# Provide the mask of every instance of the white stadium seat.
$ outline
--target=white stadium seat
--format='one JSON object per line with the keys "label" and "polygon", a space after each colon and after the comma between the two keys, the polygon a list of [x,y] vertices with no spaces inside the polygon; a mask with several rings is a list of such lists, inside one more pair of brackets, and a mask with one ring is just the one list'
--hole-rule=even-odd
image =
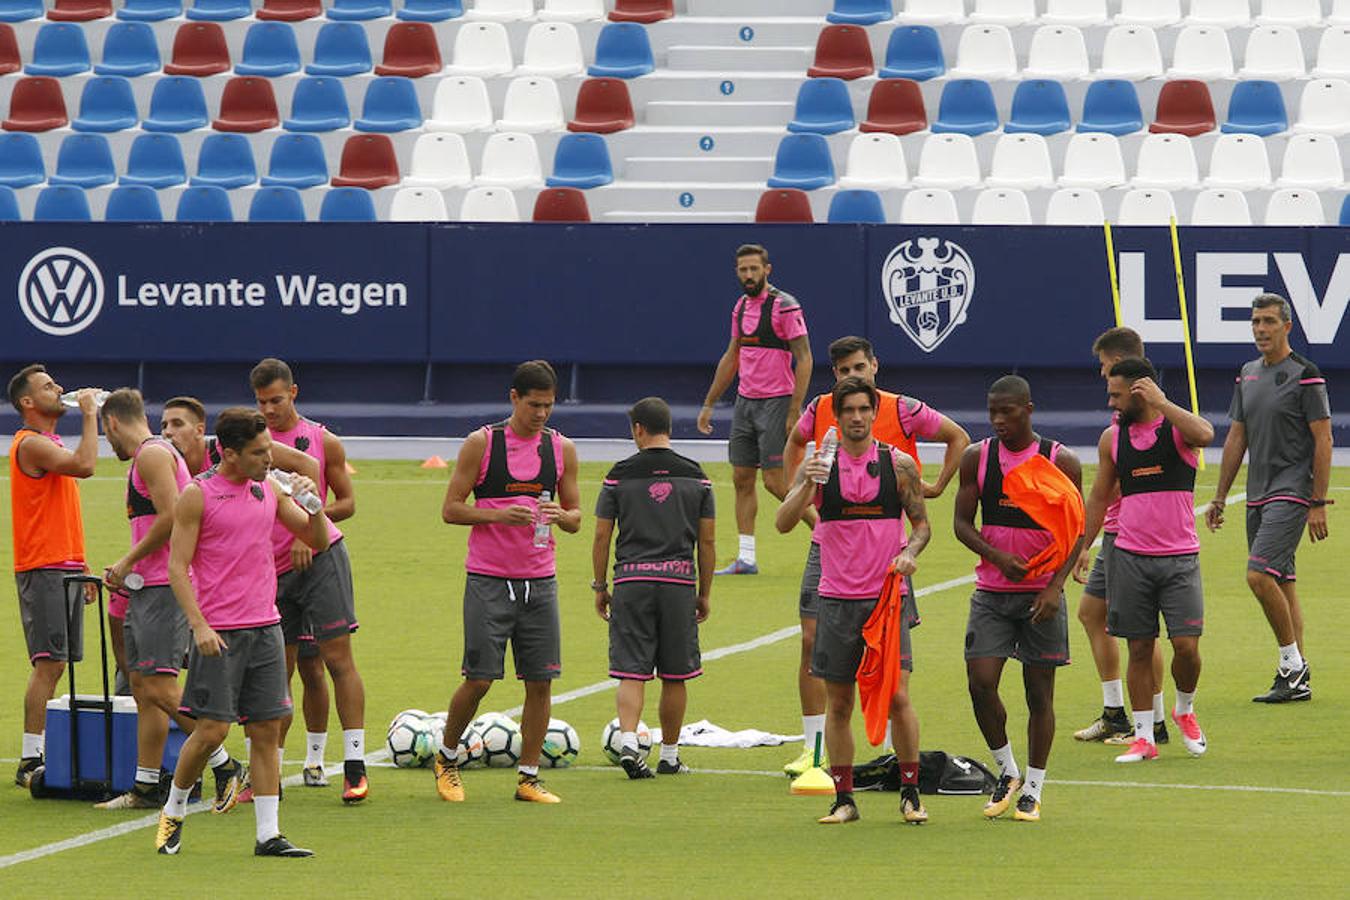
{"label": "white stadium seat", "polygon": [[404,187],[396,193],[392,201],[388,220],[394,222],[436,222],[449,220],[443,195],[437,189],[422,187]]}
{"label": "white stadium seat", "polygon": [[1049,199],[1045,219],[1045,225],[1081,225],[1100,226],[1105,220],[1104,208],[1100,197],[1095,191],[1081,188],[1065,188],[1056,191]]}
{"label": "white stadium seat", "polygon": [[921,149],[918,172],[913,179],[914,185],[953,189],[977,186],[982,179],[975,144],[970,136],[957,133],[940,133],[927,136]]}
{"label": "white stadium seat", "polygon": [[467,150],[464,140],[458,133],[429,132],[419,136],[413,148],[412,159],[408,175],[402,181],[403,186],[429,187],[444,189],[467,186],[473,179]]}
{"label": "white stadium seat", "polygon": [[1272,178],[1270,165],[1263,138],[1249,134],[1222,134],[1216,139],[1211,155],[1209,173],[1204,182],[1208,187],[1236,189],[1240,191],[1266,187],[1270,185]]}
{"label": "white stadium seat", "polygon": [[839,179],[839,187],[846,189],[865,189],[878,190],[900,187],[908,182],[908,170],[902,145],[898,135],[886,133],[864,133],[856,136],[850,144],[844,176]]}
{"label": "white stadium seat", "polygon": [[520,216],[514,195],[511,190],[495,187],[476,187],[465,193],[459,217],[460,221],[491,222],[519,222]]}
{"label": "white stadium seat", "polygon": [[950,191],[942,189],[921,189],[908,192],[903,201],[899,220],[900,224],[920,224],[953,225],[961,224],[954,196]]}
{"label": "white stadium seat", "polygon": [[507,89],[504,101],[502,117],[496,124],[496,130],[535,133],[562,130],[565,126],[565,119],[558,87],[553,79],[540,76],[526,76],[513,79]]}
{"label": "white stadium seat", "polygon": [[1055,180],[1048,147],[1045,137],[1032,133],[1001,134],[995,146],[990,173],[985,182],[989,187],[1001,187],[1027,189],[1054,187]]}
{"label": "white stadium seat", "polygon": [[1134,187],[1176,189],[1196,187],[1199,182],[1198,167],[1191,140],[1183,134],[1148,134],[1140,146],[1134,178],[1131,183]]}
{"label": "white stadium seat", "polygon": [[476,183],[480,185],[505,187],[514,189],[540,186],[543,181],[542,169],[537,146],[533,137],[529,134],[513,132],[499,132],[491,136],[484,146],[480,168]]}
{"label": "white stadium seat", "polygon": [[1325,224],[1324,212],[1319,194],[1313,190],[1285,189],[1275,191],[1271,196],[1266,209],[1265,224],[1269,226],[1320,226]]}
{"label": "white stadium seat", "polygon": [[1191,224],[1199,226],[1248,226],[1252,224],[1251,214],[1245,195],[1241,190],[1225,189],[1209,189],[1198,193],[1192,209]]}
{"label": "white stadium seat", "polygon": [[1071,138],[1066,149],[1063,170],[1058,182],[1060,186],[1099,189],[1127,184],[1124,162],[1118,138],[1113,135],[1101,133],[1080,133]]}
{"label": "white stadium seat", "polygon": [[1135,189],[1127,192],[1121,202],[1118,218],[1121,225],[1134,226],[1168,226],[1176,213],[1173,199],[1169,191],[1158,189]]}
{"label": "white stadium seat", "polygon": [[485,81],[477,76],[454,76],[445,78],[438,83],[433,99],[432,114],[425,124],[427,130],[465,133],[490,129],[495,121]]}
{"label": "white stadium seat", "polygon": [[998,188],[983,190],[976,198],[970,223],[978,225],[1031,225],[1032,219],[1029,205],[1025,192],[1015,189]]}

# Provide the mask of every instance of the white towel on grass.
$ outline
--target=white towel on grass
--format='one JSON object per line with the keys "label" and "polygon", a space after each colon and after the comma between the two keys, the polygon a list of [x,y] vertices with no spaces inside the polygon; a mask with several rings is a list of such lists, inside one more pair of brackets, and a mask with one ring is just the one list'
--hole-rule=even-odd
{"label": "white towel on grass", "polygon": [[[743,749],[762,746],[777,746],[790,742],[803,740],[803,735],[784,735],[753,729],[730,731],[707,720],[700,721],[683,725],[678,742],[683,746]],[[660,727],[651,729],[652,740],[654,744],[662,742],[662,733]]]}

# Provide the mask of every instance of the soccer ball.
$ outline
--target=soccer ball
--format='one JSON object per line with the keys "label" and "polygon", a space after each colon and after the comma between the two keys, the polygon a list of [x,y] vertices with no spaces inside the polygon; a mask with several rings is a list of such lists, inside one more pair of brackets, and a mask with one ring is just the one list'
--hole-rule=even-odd
{"label": "soccer ball", "polygon": [[415,715],[409,715],[405,712],[395,717],[387,732],[386,744],[396,766],[403,768],[413,768],[425,765],[432,755],[436,746],[432,741],[432,735],[423,718]]}
{"label": "soccer ball", "polygon": [[510,768],[518,763],[522,748],[521,733],[517,725],[506,716],[490,720],[480,731],[485,762],[489,767]]}
{"label": "soccer ball", "polygon": [[446,713],[442,712],[438,713],[430,714],[423,719],[427,728],[431,735],[433,749],[439,748],[443,741],[447,717]]}
{"label": "soccer ball", "polygon": [[459,751],[460,766],[464,768],[480,768],[486,765],[483,739],[481,733],[472,724],[467,726],[459,742]]}
{"label": "soccer ball", "polygon": [[510,729],[519,731],[519,725],[512,719],[503,713],[497,712],[490,712],[481,715],[472,722],[471,726],[477,729],[480,733],[486,730],[489,725],[495,722],[500,722]]}
{"label": "soccer ball", "polygon": [[545,765],[554,768],[563,768],[571,765],[578,756],[580,748],[579,736],[573,727],[564,721],[555,718],[550,720],[542,746],[542,755]]}
{"label": "soccer ball", "polygon": [[[606,724],[602,734],[602,750],[612,764],[618,765],[620,760],[622,733],[620,729],[618,717]],[[646,723],[639,721],[636,730],[639,756],[645,761],[649,753],[652,745],[651,733]]]}

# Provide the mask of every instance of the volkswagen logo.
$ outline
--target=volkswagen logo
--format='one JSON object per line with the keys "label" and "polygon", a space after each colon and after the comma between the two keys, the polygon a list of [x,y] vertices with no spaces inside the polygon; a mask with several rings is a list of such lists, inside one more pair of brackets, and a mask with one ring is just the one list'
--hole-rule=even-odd
{"label": "volkswagen logo", "polygon": [[21,273],[18,284],[18,303],[27,320],[40,331],[56,336],[68,336],[84,330],[97,318],[103,304],[104,286],[101,274],[91,259],[80,251],[65,247],[54,247],[40,252],[29,261]]}

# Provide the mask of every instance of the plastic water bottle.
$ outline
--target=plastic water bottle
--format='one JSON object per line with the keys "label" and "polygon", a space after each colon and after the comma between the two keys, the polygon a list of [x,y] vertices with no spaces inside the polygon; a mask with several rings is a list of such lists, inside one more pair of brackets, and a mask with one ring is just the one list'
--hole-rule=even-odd
{"label": "plastic water bottle", "polygon": [[818,477],[813,477],[813,481],[818,484],[823,484],[827,482],[831,471],[833,467],[838,446],[838,432],[836,426],[831,426],[827,431],[821,442],[819,451],[820,458],[826,463],[827,468],[824,474]]}
{"label": "plastic water bottle", "polygon": [[139,591],[143,589],[145,584],[144,577],[138,573],[134,572],[129,572],[123,580],[123,584],[125,588],[131,591]]}
{"label": "plastic water bottle", "polygon": [[283,494],[290,497],[310,515],[316,515],[323,510],[323,502],[314,492],[307,490],[293,495],[294,487],[293,474],[284,470],[270,469],[269,474]]}
{"label": "plastic water bottle", "polygon": [[[69,408],[79,408],[78,390],[71,390],[61,395],[60,399],[63,405]],[[108,390],[99,390],[95,396],[95,402],[96,408],[101,408],[110,394]]]}
{"label": "plastic water bottle", "polygon": [[[533,543],[534,548],[544,548],[548,546],[551,532],[549,523],[545,519],[542,512],[538,512],[534,528]],[[540,504],[551,502],[552,494],[548,491],[542,491],[539,496]]]}

